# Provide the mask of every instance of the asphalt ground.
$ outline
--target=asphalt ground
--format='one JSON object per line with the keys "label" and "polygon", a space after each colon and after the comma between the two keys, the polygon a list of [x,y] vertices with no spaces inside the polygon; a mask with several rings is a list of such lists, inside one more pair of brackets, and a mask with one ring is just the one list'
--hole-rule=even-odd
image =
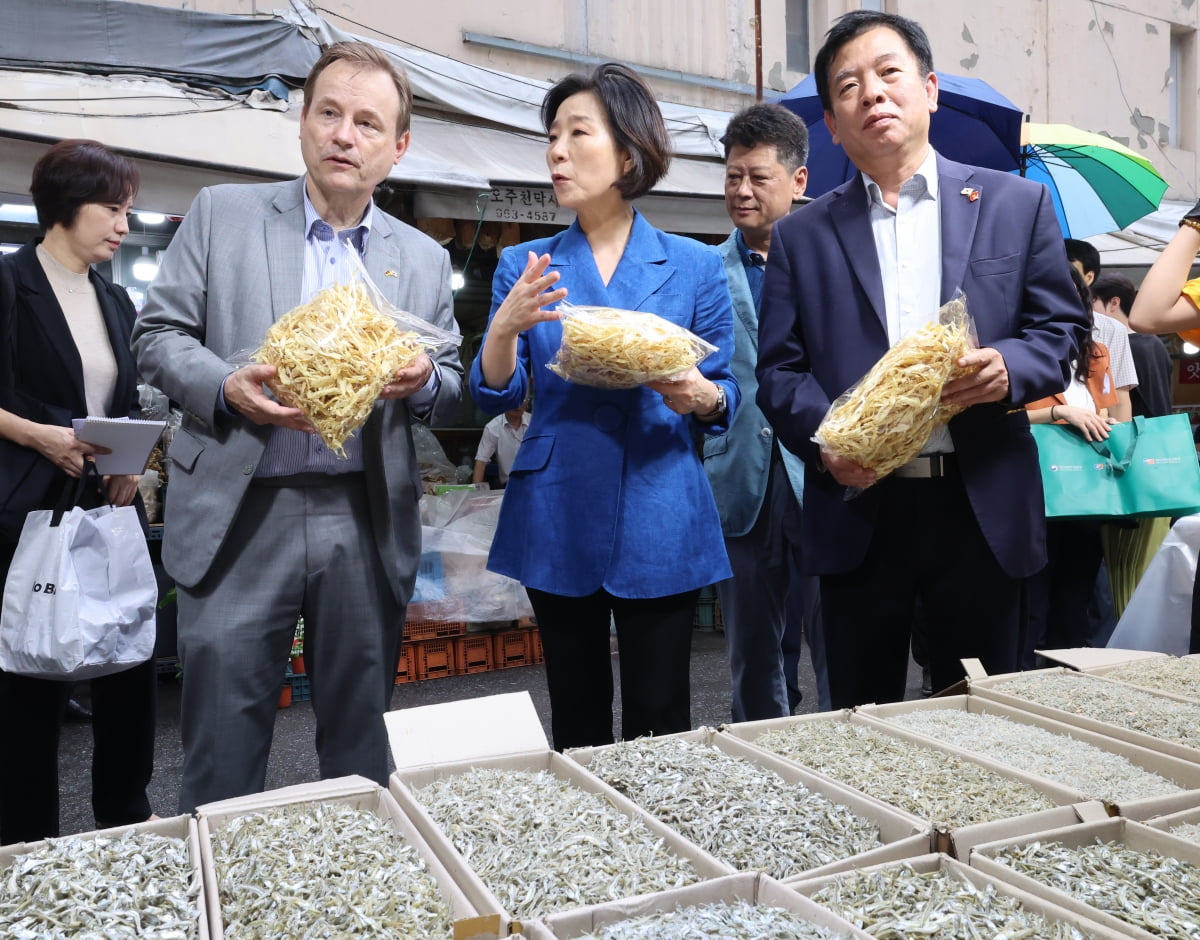
{"label": "asphalt ground", "polygon": [[[392,710],[517,691],[528,691],[550,739],[550,710],[543,665],[535,665],[407,683],[394,688]],[[730,720],[730,685],[724,635],[721,631],[696,629],[693,636],[691,674],[693,727],[716,727]],[[319,780],[314,743],[315,722],[310,702],[298,702],[278,711],[267,777],[268,789]],[[151,805],[161,817],[176,815],[182,762],[179,728],[180,683],[169,669],[159,675],[155,769],[150,788]],[[91,729],[87,722],[67,722],[63,728],[60,747],[60,829],[62,836],[95,829],[90,802]],[[812,669],[805,650],[798,673],[803,699],[796,713],[815,712],[817,699]],[[920,698],[921,670],[910,662],[908,698]],[[87,705],[86,683],[77,687],[78,699]],[[614,655],[614,687],[618,689],[615,705],[619,710],[619,681],[615,674],[616,659]]]}

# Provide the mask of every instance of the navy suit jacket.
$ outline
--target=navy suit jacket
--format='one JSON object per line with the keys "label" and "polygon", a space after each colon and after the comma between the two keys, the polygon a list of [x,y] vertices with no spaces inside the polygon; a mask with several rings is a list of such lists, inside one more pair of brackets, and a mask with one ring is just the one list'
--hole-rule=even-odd
{"label": "navy suit jacket", "polygon": [[[87,416],[82,362],[65,317],[35,252],[39,239],[0,261],[0,407],[35,423],[70,427],[71,419]],[[67,476],[37,452],[0,438],[0,539],[16,542],[27,513],[51,503]],[[109,416],[135,416],[139,413],[137,403],[137,370],[128,344],[136,313],[127,293],[92,270],[89,274],[102,313],[117,366],[117,380]]]}
{"label": "navy suit jacket", "polygon": [[[1061,391],[1068,383],[1069,364],[1089,324],[1070,278],[1062,238],[1046,188],[1012,175],[958,164],[938,156],[942,259],[941,300],[946,303],[961,287],[981,345],[997,349],[1004,358],[1011,384],[1008,400],[973,406],[950,421],[949,428],[970,503],[983,533],[1003,570],[1012,578],[1032,575],[1046,563],[1042,483],[1024,404]],[[870,225],[867,196],[861,175],[779,221],[773,233],[760,316],[759,404],[784,443],[806,461],[804,531],[812,574],[829,574],[853,570],[862,562],[872,535],[884,481],[851,500],[823,467],[812,437],[833,400],[860,379],[889,347],[881,276]]]}

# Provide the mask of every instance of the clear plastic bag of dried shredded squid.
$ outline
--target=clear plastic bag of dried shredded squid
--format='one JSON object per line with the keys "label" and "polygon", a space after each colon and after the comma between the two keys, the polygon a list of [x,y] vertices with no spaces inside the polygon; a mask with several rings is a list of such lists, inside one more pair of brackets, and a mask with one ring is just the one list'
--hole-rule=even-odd
{"label": "clear plastic bag of dried shredded squid", "polygon": [[422,352],[446,344],[460,345],[461,335],[438,327],[391,305],[371,280],[357,254],[351,251],[342,263],[339,282],[314,294],[312,298],[284,315],[269,328],[260,347],[249,358],[277,367],[277,374],[266,384],[281,403],[301,410],[330,449],[343,457],[345,440],[366,421],[379,394],[400,369],[413,365]]}
{"label": "clear plastic bag of dried shredded squid", "polygon": [[564,302],[557,307],[562,316],[562,339],[560,347],[547,367],[562,378],[577,384],[609,389],[628,389],[653,381],[671,380],[688,371],[718,348],[686,329],[655,314],[607,307],[577,306]]}
{"label": "clear plastic bag of dried shredded squid", "polygon": [[968,312],[965,295],[958,290],[955,297],[939,309],[937,318],[894,344],[858,383],[833,402],[812,439],[824,449],[875,471],[880,479],[920,454],[934,431],[962,410],[961,406],[945,406],[940,399],[945,383],[973,371],[959,368],[956,360],[978,345],[974,325]]}

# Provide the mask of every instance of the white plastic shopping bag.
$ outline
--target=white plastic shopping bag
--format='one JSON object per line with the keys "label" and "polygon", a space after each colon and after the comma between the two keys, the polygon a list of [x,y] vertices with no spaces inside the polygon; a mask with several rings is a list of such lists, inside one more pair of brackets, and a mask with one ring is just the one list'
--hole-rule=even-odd
{"label": "white plastic shopping bag", "polygon": [[78,508],[33,511],[27,516],[5,585],[0,623],[0,667],[8,672],[53,679],[85,679],[118,672],[146,661],[153,655],[156,635],[157,584],[137,512],[133,507],[102,507],[89,510]]}

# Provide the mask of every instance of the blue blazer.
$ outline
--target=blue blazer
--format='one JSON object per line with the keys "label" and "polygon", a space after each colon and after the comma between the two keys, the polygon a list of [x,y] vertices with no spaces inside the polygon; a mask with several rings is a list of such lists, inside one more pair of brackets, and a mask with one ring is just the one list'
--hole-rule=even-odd
{"label": "blue blazer", "polygon": [[[535,391],[530,425],[511,469],[488,567],[529,587],[566,596],[585,596],[603,588],[623,598],[661,597],[698,588],[731,576],[716,508],[692,436],[698,430],[710,435],[725,432],[727,424],[706,425],[673,413],[651,389],[605,390],[566,382],[545,367],[559,348],[562,332],[559,321],[549,321],[527,330],[519,339],[517,368],[506,389],[485,388],[478,356],[471,368],[471,390],[478,407],[493,415],[520,403],[532,379]],[[573,304],[606,306],[654,313],[687,328],[719,348],[699,365],[702,374],[725,387],[730,417],[736,414],[740,393],[729,369],[733,317],[721,258],[699,242],[657,231],[638,213],[621,259],[607,287],[601,280],[585,235],[576,223],[560,234],[507,249],[502,255],[493,281],[493,315],[525,268],[528,251],[549,255]]]}
{"label": "blue blazer", "polygon": [[[981,344],[1003,354],[1010,380],[1009,400],[970,407],[948,424],[973,512],[1002,569],[1013,578],[1032,575],[1046,563],[1042,483],[1024,404],[1061,391],[1068,382],[1069,363],[1089,326],[1068,272],[1062,235],[1046,188],[1010,174],[970,167],[938,157],[942,260],[941,299],[946,303],[961,286]],[[820,468],[819,448],[810,440],[833,399],[857,382],[889,347],[881,278],[869,220],[867,195],[860,175],[783,219],[774,228],[760,317],[759,404],[784,443],[806,461],[804,532],[812,574],[831,574],[855,569],[865,557],[879,507],[878,487],[845,502],[844,489]]]}
{"label": "blue blazer", "polygon": [[[747,535],[757,520],[766,496],[772,449],[775,438],[774,431],[754,400],[758,387],[755,369],[758,357],[758,315],[734,232],[718,249],[722,257],[734,311],[734,347],[731,369],[744,398],[726,434],[706,437],[703,442],[704,467],[712,486],[725,536],[731,538]],[[803,463],[781,446],[783,464],[797,500],[803,502]]]}

